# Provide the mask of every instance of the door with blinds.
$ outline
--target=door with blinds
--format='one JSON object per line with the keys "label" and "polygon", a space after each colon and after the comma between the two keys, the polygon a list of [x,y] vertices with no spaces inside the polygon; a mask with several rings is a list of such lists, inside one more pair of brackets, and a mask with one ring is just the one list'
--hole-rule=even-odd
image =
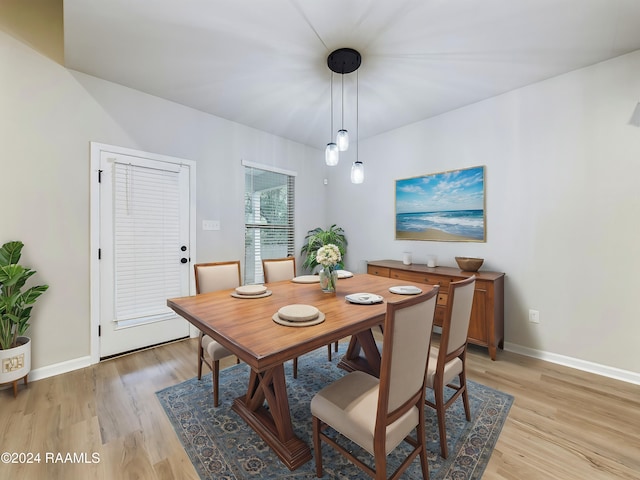
{"label": "door with blinds", "polygon": [[166,299],[189,295],[191,267],[190,216],[191,201],[190,190],[190,165],[125,154],[102,151],[100,155],[100,346],[100,357],[102,358],[189,336],[189,324],[166,306]]}

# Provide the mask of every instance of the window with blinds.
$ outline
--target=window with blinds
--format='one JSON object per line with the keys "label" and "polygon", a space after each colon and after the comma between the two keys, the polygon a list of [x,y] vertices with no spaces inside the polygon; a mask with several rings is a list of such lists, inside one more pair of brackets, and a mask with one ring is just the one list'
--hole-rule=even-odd
{"label": "window with blinds", "polygon": [[115,163],[113,179],[114,185],[114,238],[115,320],[120,327],[165,320],[176,316],[166,305],[166,299],[181,295],[180,264],[176,258],[180,242],[180,179],[179,166],[175,171],[158,169],[128,164]]}
{"label": "window with blinds", "polygon": [[246,284],[263,283],[264,279],[262,267],[262,259],[279,258],[295,255],[294,223],[295,201],[295,174],[284,172],[268,170],[245,164],[245,245],[244,280]]}

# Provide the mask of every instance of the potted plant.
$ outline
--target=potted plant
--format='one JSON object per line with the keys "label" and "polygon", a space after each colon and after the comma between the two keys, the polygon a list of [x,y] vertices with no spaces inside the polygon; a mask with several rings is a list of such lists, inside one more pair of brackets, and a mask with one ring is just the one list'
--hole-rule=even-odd
{"label": "potted plant", "polygon": [[344,267],[344,262],[347,246],[347,240],[343,229],[333,224],[327,231],[319,227],[308,231],[305,239],[305,243],[301,249],[301,253],[305,259],[303,264],[303,268],[313,271],[318,265],[316,259],[316,255],[319,248],[328,244],[333,244],[337,246],[341,255],[341,262],[335,267],[340,269]]}
{"label": "potted plant", "polygon": [[48,285],[41,285],[23,289],[27,280],[37,272],[18,264],[23,246],[21,241],[12,241],[4,244],[0,249],[0,384],[13,383],[14,396],[17,396],[17,381],[22,378],[26,386],[31,364],[31,343],[29,338],[24,335],[29,326],[32,307],[39,296],[48,289]]}

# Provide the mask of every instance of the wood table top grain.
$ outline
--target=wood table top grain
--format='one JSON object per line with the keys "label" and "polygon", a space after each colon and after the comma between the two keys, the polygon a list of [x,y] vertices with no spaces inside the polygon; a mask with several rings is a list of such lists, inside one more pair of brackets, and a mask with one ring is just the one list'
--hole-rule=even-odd
{"label": "wood table top grain", "polygon": [[[260,298],[232,298],[233,289],[185,297],[169,299],[167,305],[202,331],[216,340],[257,371],[262,371],[345,337],[383,323],[387,302],[402,301],[407,296],[390,293],[389,288],[400,284],[398,280],[364,274],[338,280],[336,294],[324,293],[318,283],[306,284],[283,281],[266,285],[273,295]],[[301,327],[282,326],[273,321],[272,317],[281,307],[293,304],[315,305],[325,316],[325,321],[317,325]],[[348,295],[363,292],[383,296],[383,303],[365,305],[351,303],[344,298]],[[415,284],[426,291],[434,287],[424,284]]]}

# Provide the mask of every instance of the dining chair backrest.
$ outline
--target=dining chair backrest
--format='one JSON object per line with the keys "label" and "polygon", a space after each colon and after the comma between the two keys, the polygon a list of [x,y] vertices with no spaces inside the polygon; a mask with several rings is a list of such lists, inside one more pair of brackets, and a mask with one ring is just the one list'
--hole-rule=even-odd
{"label": "dining chair backrest", "polygon": [[[398,479],[415,458],[419,456],[423,479],[428,480],[429,474],[426,446],[425,411],[426,375],[431,342],[431,333],[439,287],[435,286],[427,292],[398,301],[388,301],[384,323],[383,343],[379,378],[371,374],[358,370],[348,373],[320,390],[311,400],[313,438],[317,477],[323,477],[321,442],[326,442],[374,479],[387,479],[387,456],[404,441],[410,446],[402,450],[405,457],[390,478]],[[342,445],[337,436],[328,434],[327,425],[338,434],[349,439],[374,456],[375,468],[352,453],[354,447]]]}
{"label": "dining chair backrest", "polygon": [[223,262],[217,262],[194,264],[196,288],[196,293],[198,294],[235,288],[241,285],[240,261],[227,261]]}
{"label": "dining chair backrest", "polygon": [[[448,453],[445,412],[461,395],[467,421],[471,421],[471,414],[465,372],[467,340],[475,288],[476,277],[472,276],[466,279],[449,284],[447,304],[443,320],[439,346],[432,354],[429,361],[426,382],[426,386],[434,390],[434,401],[425,398],[425,403],[436,410],[439,431],[441,456],[447,459]],[[445,387],[456,391],[445,399]],[[453,380],[458,377],[457,385]]]}
{"label": "dining chair backrest", "polygon": [[389,415],[407,403],[407,401],[423,391],[425,387],[425,376],[429,354],[431,334],[436,303],[438,286],[429,292],[398,302],[391,302],[387,304],[387,310],[384,327],[384,346],[382,354],[380,377],[380,401],[386,402],[386,409],[379,409],[378,415]]}
{"label": "dining chair backrest", "polygon": [[467,343],[468,331],[469,327],[474,294],[476,277],[473,276],[458,282],[453,282],[449,285],[448,306],[451,310],[445,316],[445,322],[451,323],[448,326],[443,324],[443,333],[445,338],[441,339],[446,343],[446,348],[445,352],[447,355],[459,350]]}
{"label": "dining chair backrest", "polygon": [[265,283],[282,281],[285,280],[290,280],[296,276],[296,270],[295,257],[285,257],[287,258],[271,259],[266,259],[262,260]]}

